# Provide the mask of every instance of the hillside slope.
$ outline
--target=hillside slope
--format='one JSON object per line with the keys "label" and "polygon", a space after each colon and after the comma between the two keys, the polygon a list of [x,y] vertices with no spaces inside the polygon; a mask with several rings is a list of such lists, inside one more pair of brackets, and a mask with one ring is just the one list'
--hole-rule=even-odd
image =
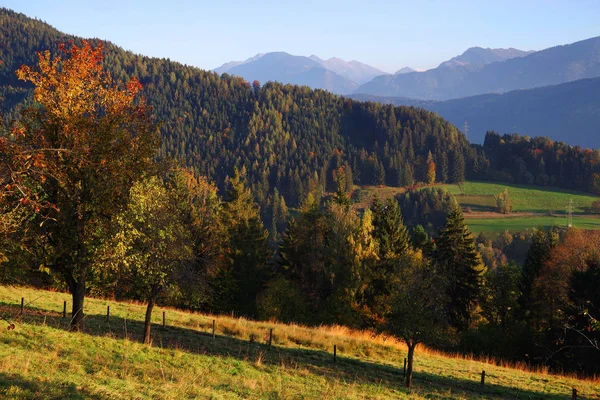
{"label": "hillside slope", "polygon": [[486,94],[445,101],[421,101],[412,99],[395,97],[382,97],[367,95],[352,95],[352,98],[363,101],[374,101],[386,104],[417,106],[435,112],[456,126],[462,127],[466,120],[469,125],[469,141],[482,144],[486,131],[491,130],[503,133],[519,133],[523,135],[548,137],[553,140],[589,148],[600,148],[600,98],[597,94],[600,90],[600,78],[591,78],[550,86],[525,90],[518,90],[500,94]]}
{"label": "hillside slope", "polygon": [[[332,171],[345,163],[351,167],[354,178],[368,184],[375,180],[373,172],[375,167],[385,170],[385,179],[396,185],[403,166],[414,164],[418,158],[426,157],[430,150],[435,157],[445,155],[451,167],[454,157],[470,171],[475,158],[483,157],[482,153],[472,148],[458,130],[435,114],[422,110],[356,102],[319,90],[312,90],[305,86],[295,86],[270,83],[258,88],[241,79],[226,74],[222,76],[167,60],[134,55],[110,43],[104,43],[105,51],[104,67],[115,77],[124,81],[134,75],[141,80],[147,98],[161,124],[162,141],[160,154],[180,159],[197,172],[215,181],[221,188],[235,167],[247,170],[249,183],[260,203],[264,206],[276,187],[289,206],[296,207],[307,189],[316,182],[323,187],[332,184]],[[0,9],[0,42],[7,44],[0,47],[0,96],[0,110],[6,122],[18,116],[17,105],[29,96],[31,88],[16,79],[14,72],[21,64],[36,65],[35,51],[48,50],[57,54],[58,44],[75,38],[61,33],[44,23],[5,9]],[[486,165],[482,159],[478,165]]]}
{"label": "hillside slope", "polygon": [[[405,346],[392,340],[340,327],[310,328],[226,317],[195,314],[166,309],[166,329],[159,328],[162,317],[160,308],[154,312],[154,344],[151,348],[137,343],[144,314],[144,306],[128,303],[120,303],[90,298],[87,302],[86,334],[66,332],[67,321],[60,318],[63,301],[69,301],[68,295],[19,287],[0,287],[3,318],[17,322],[14,330],[0,330],[0,392],[5,398],[25,399],[34,398],[191,398],[305,398],[310,399],[415,398],[496,399],[505,398],[560,399],[569,397],[574,386],[583,398],[600,398],[600,386],[595,382],[514,369],[457,357],[448,357],[420,347],[416,352],[414,388],[410,394],[401,386]],[[15,321],[21,297],[25,298],[26,306],[23,324]],[[482,369],[486,371],[486,384],[482,390],[479,383]],[[270,350],[266,342],[273,327],[273,346]],[[211,338],[212,319],[216,320],[216,339]],[[332,350],[334,343],[338,350],[337,362],[333,362]],[[110,305],[110,321],[106,320],[106,305]]]}

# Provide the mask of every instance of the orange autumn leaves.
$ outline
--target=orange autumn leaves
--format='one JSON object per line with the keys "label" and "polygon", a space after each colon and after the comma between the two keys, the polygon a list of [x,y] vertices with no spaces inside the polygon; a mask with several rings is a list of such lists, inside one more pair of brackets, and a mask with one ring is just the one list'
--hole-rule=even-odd
{"label": "orange autumn leaves", "polygon": [[558,317],[564,312],[564,308],[569,302],[569,296],[570,278],[573,272],[578,271],[582,272],[587,270],[589,263],[600,260],[600,231],[588,231],[576,229],[569,229],[561,243],[552,249],[547,261],[542,268],[539,275],[535,281],[532,289],[534,294],[533,298],[538,299],[534,308],[538,314],[538,318],[545,320],[551,320]]}

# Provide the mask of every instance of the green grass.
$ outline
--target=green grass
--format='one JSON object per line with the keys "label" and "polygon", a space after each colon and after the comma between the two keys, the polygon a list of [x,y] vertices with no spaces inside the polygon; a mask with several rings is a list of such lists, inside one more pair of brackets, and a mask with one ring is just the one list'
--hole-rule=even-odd
{"label": "green grass", "polygon": [[[153,322],[159,324],[165,310],[168,326],[165,330],[155,325],[153,347],[140,344],[144,305],[86,298],[86,333],[71,333],[66,330],[68,322],[60,316],[64,299],[70,303],[69,295],[18,287],[0,287],[0,309],[7,323],[17,321],[15,330],[0,329],[0,397],[21,399],[40,398],[137,398],[290,399],[434,398],[478,399],[485,398],[565,399],[569,397],[572,387],[577,387],[582,398],[600,398],[600,385],[596,382],[512,368],[455,356],[447,356],[425,348],[418,348],[415,358],[415,384],[411,394],[402,387],[402,366],[406,351],[402,343],[366,332],[354,331],[340,326],[312,328],[227,317],[195,314],[169,309],[156,309]],[[26,313],[22,322],[18,322],[20,297],[26,298]],[[486,387],[480,392],[479,377],[482,370],[486,370]],[[274,329],[273,348],[269,349],[266,343],[270,328]],[[334,344],[338,346],[338,361],[333,363],[331,352]],[[211,333],[212,319],[216,319],[217,337],[213,339]],[[110,322],[105,317],[107,304],[112,308]]]}
{"label": "green grass", "polygon": [[551,187],[545,187],[471,181],[461,184],[462,190],[456,185],[444,185],[457,199],[463,207],[471,207],[475,212],[477,207],[483,211],[494,211],[495,205],[494,196],[508,189],[509,195],[515,212],[530,212],[545,213],[550,211],[558,213],[565,213],[570,200],[573,199],[574,213],[587,213],[593,201],[600,199],[600,197],[587,193],[572,191]]}
{"label": "green grass", "polygon": [[[511,232],[521,232],[533,228],[542,227],[567,226],[567,220],[565,216],[542,216],[520,217],[496,218],[466,218],[466,222],[472,232],[503,232],[507,230]],[[577,216],[573,216],[573,227],[581,229],[592,230],[596,230],[600,229],[600,218]]]}

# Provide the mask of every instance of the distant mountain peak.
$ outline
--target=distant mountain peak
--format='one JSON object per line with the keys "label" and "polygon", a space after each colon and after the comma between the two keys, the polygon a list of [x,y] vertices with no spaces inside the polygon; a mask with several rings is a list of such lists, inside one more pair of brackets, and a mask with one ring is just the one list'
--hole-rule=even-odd
{"label": "distant mountain peak", "polygon": [[264,56],[266,54],[264,53],[257,53],[256,55],[243,61],[232,61],[224,64],[217,68],[213,69],[213,72],[215,72],[219,74],[222,74],[228,71],[237,66],[251,62],[255,61]]}
{"label": "distant mountain peak", "polygon": [[523,57],[535,52],[533,51],[525,51],[513,48],[485,48],[476,46],[469,48],[459,56],[454,57],[447,61],[441,63],[437,68],[464,66],[469,65],[475,67],[480,67],[495,62],[503,61],[514,58]]}
{"label": "distant mountain peak", "polygon": [[409,73],[413,72],[417,72],[416,70],[410,67],[406,66],[405,66],[394,73],[394,75]]}

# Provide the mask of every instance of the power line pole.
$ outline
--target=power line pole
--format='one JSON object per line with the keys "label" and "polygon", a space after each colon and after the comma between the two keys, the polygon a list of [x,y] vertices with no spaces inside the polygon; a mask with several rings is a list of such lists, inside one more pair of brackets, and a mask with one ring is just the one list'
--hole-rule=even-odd
{"label": "power line pole", "polygon": [[463,133],[466,139],[467,138],[468,140],[468,135],[469,127],[468,122],[466,119],[464,122],[463,129]]}

